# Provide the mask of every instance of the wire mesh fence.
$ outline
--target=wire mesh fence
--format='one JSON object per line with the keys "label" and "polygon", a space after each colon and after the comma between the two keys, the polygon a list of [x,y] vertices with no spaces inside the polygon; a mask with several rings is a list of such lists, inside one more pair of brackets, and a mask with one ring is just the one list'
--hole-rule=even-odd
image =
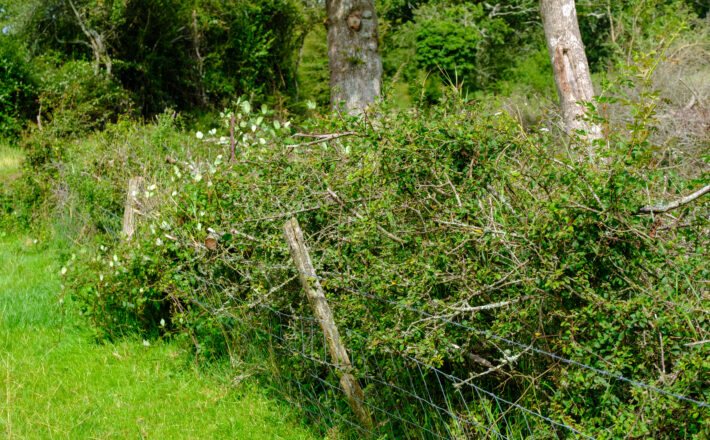
{"label": "wire mesh fence", "polygon": [[[590,431],[572,411],[568,414],[559,408],[549,411],[550,398],[536,399],[535,394],[554,394],[554,381],[548,380],[549,372],[564,366],[591,377],[610,392],[645,396],[646,402],[662,399],[674,401],[679,411],[695,412],[702,422],[710,416],[708,403],[572,359],[535,346],[534,342],[523,343],[449,318],[445,315],[437,316],[404,303],[384,298],[359,288],[352,276],[330,272],[322,277],[306,274],[342,294],[329,296],[344,344],[352,362],[346,366],[334,359],[323,331],[323,321],[315,317],[304,304],[287,304],[281,309],[265,301],[247,301],[229,287],[212,282],[215,304],[197,303],[200,307],[227,323],[235,354],[246,362],[259,365],[265,383],[306,414],[319,426],[338,438],[445,439],[581,439],[612,438],[610,428],[615,422],[609,419]],[[339,303],[355,297],[364,300],[366,306],[376,303],[423,319],[437,321],[442,335],[452,328],[476,338],[482,338],[500,345],[504,358],[484,372],[464,376],[465,368],[451,364],[450,356],[421,355],[397,343],[400,335],[382,338],[383,333],[349,327],[346,323],[358,321],[338,316]],[[245,275],[254,268],[271,279],[270,295],[277,295],[304,273],[291,266],[243,262]],[[346,374],[353,374],[364,394],[356,398],[369,414],[367,422],[352,410],[342,378]],[[530,362],[533,357],[547,359],[547,371],[533,370],[512,374],[503,368]],[[432,347],[433,352],[458,350],[460,346],[442,336],[441,347]]]}

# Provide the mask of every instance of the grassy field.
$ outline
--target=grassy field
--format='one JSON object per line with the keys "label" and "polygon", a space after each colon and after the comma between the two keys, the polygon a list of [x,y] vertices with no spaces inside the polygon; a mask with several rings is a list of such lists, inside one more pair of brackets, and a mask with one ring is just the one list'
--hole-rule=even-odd
{"label": "grassy field", "polygon": [[[61,290],[57,247],[50,242],[36,241],[34,237],[13,235],[0,230],[0,438],[7,439],[306,439],[316,438],[299,422],[291,408],[266,396],[255,383],[244,382],[235,387],[227,373],[206,374],[196,370],[189,354],[173,343],[159,342],[146,345],[143,341],[131,340],[108,344],[96,344],[78,316],[63,309],[59,299]],[[0,180],[16,173],[20,156],[12,150],[2,149],[0,153]]]}

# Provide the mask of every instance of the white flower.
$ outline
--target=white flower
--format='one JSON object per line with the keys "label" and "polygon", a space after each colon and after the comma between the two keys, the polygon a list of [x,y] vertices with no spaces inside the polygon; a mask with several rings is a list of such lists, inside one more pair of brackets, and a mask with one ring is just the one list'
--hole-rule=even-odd
{"label": "white flower", "polygon": [[309,99],[306,103],[306,105],[307,109],[311,110],[315,110],[316,108],[316,103],[310,100]]}
{"label": "white flower", "polygon": [[99,274],[99,277],[100,281],[103,281],[104,277],[103,274]]}
{"label": "white flower", "polygon": [[259,138],[259,143],[263,145],[267,144],[266,143],[266,140],[263,138]]}
{"label": "white flower", "polygon": [[212,137],[213,136],[216,134],[217,130],[218,129],[214,128],[210,130],[209,133]]}
{"label": "white flower", "polygon": [[67,268],[66,267],[62,267],[61,271],[61,275],[65,275],[67,271]]}
{"label": "white flower", "polygon": [[256,131],[257,127],[256,125],[252,125],[251,127],[251,131],[254,132]]}
{"label": "white flower", "polygon": [[150,191],[154,191],[157,187],[154,183],[153,185],[149,186],[148,190]]}
{"label": "white flower", "polygon": [[196,134],[197,139],[203,139],[204,135],[201,131],[197,131]]}
{"label": "white flower", "polygon": [[150,345],[150,342],[147,340],[143,340],[143,345],[147,347],[151,346]]}
{"label": "white flower", "polygon": [[157,246],[161,246],[163,245],[163,241],[158,237],[155,242]]}
{"label": "white flower", "polygon": [[164,319],[161,319],[160,321],[160,325],[161,327],[165,327],[166,323]]}
{"label": "white flower", "polygon": [[541,128],[540,131],[543,132],[549,132],[549,129],[545,128]]}

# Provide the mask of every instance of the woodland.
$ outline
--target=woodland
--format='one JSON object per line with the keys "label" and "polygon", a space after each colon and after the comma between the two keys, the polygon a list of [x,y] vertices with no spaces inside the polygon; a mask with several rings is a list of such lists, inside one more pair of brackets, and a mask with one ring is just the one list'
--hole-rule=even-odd
{"label": "woodland", "polygon": [[86,338],[97,346],[136,339],[148,346],[164,340],[184,350],[200,375],[217,369],[230,377],[230,387],[257,388],[286,406],[298,427],[290,431],[322,438],[437,439],[710,439],[710,9],[708,0],[0,0],[0,156],[17,158],[18,169],[0,175],[0,237],[33,234],[52,242],[62,284],[50,298],[89,330]]}

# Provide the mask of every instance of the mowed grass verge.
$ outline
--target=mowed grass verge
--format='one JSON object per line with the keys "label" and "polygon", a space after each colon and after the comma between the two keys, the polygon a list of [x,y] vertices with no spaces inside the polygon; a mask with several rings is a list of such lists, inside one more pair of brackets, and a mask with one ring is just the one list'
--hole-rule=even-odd
{"label": "mowed grass verge", "polygon": [[[77,316],[60,305],[60,268],[57,246],[25,236],[9,235],[0,228],[0,439],[316,439],[298,419],[292,408],[267,396],[255,383],[233,384],[227,372],[208,374],[196,368],[190,355],[174,342],[158,341],[146,345],[140,340],[126,340],[114,343],[100,344],[94,342],[91,333]],[[15,165],[0,158],[0,178],[11,174]]]}

